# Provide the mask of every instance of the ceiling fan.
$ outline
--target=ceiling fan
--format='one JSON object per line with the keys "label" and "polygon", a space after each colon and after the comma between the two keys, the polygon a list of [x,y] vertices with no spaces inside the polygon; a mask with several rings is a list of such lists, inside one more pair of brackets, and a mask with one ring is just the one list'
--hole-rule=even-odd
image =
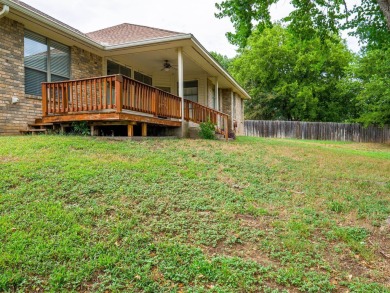
{"label": "ceiling fan", "polygon": [[178,69],[175,66],[171,65],[172,64],[168,61],[170,60],[164,60],[163,67],[161,70],[162,71],[166,71],[166,72],[171,70],[172,69]]}

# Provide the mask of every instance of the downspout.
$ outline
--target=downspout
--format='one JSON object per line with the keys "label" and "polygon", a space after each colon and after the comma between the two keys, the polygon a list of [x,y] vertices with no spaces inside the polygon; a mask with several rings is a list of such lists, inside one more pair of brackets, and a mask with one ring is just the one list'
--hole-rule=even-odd
{"label": "downspout", "polygon": [[0,19],[6,16],[9,12],[9,6],[7,5],[3,5],[3,7],[1,11],[0,12]]}

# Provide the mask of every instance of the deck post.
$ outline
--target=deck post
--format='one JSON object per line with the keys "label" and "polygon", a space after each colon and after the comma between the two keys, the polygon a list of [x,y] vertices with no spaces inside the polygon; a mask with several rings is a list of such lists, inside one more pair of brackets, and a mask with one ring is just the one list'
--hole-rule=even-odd
{"label": "deck post", "polygon": [[120,75],[116,75],[115,78],[115,96],[116,112],[118,113],[122,112],[122,108],[123,104],[122,99],[122,89],[123,77]]}
{"label": "deck post", "polygon": [[90,132],[91,136],[94,136],[95,134],[95,129],[94,125],[91,125],[90,128]]}
{"label": "deck post", "polygon": [[145,137],[147,136],[147,123],[142,123],[142,136]]}
{"label": "deck post", "polygon": [[48,102],[47,97],[46,84],[42,83],[41,85],[42,93],[42,116],[44,117],[48,115]]}
{"label": "deck post", "polygon": [[129,124],[128,123],[127,128],[128,137],[130,137],[134,136],[134,129],[133,124]]}
{"label": "deck post", "polygon": [[64,87],[64,85],[60,85],[62,86],[62,103],[63,111],[61,112],[68,112],[68,86]]}
{"label": "deck post", "polygon": [[228,127],[228,118],[226,115],[224,118],[224,128],[225,140],[228,141],[228,132],[229,134]]}
{"label": "deck post", "polygon": [[182,137],[185,137],[185,128],[184,101],[184,75],[183,60],[182,47],[178,48],[178,84],[179,96],[181,99],[181,118],[182,122],[181,129],[181,133]]}

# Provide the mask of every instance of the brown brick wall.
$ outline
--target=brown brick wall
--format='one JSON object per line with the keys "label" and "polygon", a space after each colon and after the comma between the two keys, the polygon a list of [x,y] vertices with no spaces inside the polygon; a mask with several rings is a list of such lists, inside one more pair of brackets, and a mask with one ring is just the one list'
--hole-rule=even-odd
{"label": "brown brick wall", "polygon": [[234,116],[234,120],[237,122],[236,135],[244,135],[244,102],[238,94],[234,93],[235,97],[236,97],[235,100],[236,104],[235,105],[236,112]]}
{"label": "brown brick wall", "polygon": [[[24,92],[24,28],[22,24],[7,18],[2,18],[0,21],[0,106],[0,135],[8,135],[19,134],[19,130],[26,129],[28,123],[33,123],[35,119],[41,114],[41,99],[38,97],[27,97]],[[15,104],[11,103],[12,96],[18,98],[20,102]]]}
{"label": "brown brick wall", "polygon": [[77,47],[71,47],[71,79],[80,79],[84,78],[97,77],[102,75],[102,59],[101,57],[84,50]]}
{"label": "brown brick wall", "polygon": [[222,102],[222,107],[221,111],[224,113],[229,115],[228,124],[229,127],[228,128],[230,132],[232,129],[232,102],[231,95],[232,91],[229,89],[222,89],[220,98]]}
{"label": "brown brick wall", "polygon": [[[2,18],[0,21],[0,135],[14,135],[19,134],[19,130],[27,129],[27,125],[34,123],[35,119],[41,117],[42,113],[41,97],[26,95],[24,87],[24,28],[22,24],[7,18]],[[71,47],[71,78],[74,79],[100,76],[102,73],[102,58],[98,56],[75,47]],[[11,104],[12,97],[17,97],[20,102],[15,104]]]}
{"label": "brown brick wall", "polygon": [[[220,98],[222,99],[222,112],[223,112],[229,115],[229,119],[228,121],[229,127],[229,131],[232,131],[233,122],[236,121],[237,123],[237,128],[235,129],[236,135],[244,135],[244,102],[241,98],[237,93],[233,93],[235,99],[232,99],[232,91],[229,89],[223,89],[222,91],[221,89],[221,94]],[[233,107],[232,102],[234,102],[235,100],[235,107]],[[232,113],[233,108],[235,109],[235,113]]]}

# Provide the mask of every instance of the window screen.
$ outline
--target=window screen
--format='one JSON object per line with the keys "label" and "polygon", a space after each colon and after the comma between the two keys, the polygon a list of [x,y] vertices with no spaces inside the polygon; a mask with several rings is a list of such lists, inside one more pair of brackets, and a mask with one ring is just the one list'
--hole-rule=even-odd
{"label": "window screen", "polygon": [[131,77],[131,69],[127,67],[121,65],[115,62],[108,60],[107,63],[107,74],[110,75],[117,74],[121,74],[128,77]]}
{"label": "window screen", "polygon": [[28,94],[40,96],[41,94],[41,83],[48,81],[57,81],[68,80],[70,77],[70,49],[66,46],[29,31],[25,31],[24,38],[24,55],[25,77],[25,93]]}

